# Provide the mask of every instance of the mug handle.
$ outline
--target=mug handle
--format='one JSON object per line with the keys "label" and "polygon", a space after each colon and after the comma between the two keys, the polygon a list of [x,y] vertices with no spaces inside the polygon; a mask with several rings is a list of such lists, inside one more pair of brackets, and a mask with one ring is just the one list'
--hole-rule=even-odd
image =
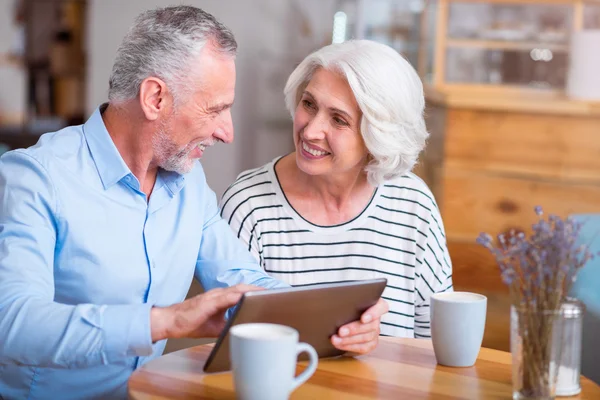
{"label": "mug handle", "polygon": [[314,348],[310,345],[306,343],[297,343],[297,356],[304,352],[308,353],[310,361],[308,367],[298,376],[293,380],[292,386],[290,392],[294,390],[299,386],[305,382],[313,375],[316,370],[318,363],[318,356]]}

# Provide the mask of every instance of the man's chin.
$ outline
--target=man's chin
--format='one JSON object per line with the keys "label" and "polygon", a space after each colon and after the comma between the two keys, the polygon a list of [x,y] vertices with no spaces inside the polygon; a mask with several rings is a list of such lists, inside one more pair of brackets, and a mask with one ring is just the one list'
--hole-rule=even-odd
{"label": "man's chin", "polygon": [[190,173],[194,168],[199,161],[199,159],[194,159],[187,165],[182,168],[178,171],[177,172],[182,175],[184,175]]}
{"label": "man's chin", "polygon": [[190,159],[186,164],[182,165],[175,165],[167,163],[166,165],[162,165],[161,168],[167,171],[178,173],[178,174],[183,175],[190,173],[194,168],[199,160],[200,159]]}

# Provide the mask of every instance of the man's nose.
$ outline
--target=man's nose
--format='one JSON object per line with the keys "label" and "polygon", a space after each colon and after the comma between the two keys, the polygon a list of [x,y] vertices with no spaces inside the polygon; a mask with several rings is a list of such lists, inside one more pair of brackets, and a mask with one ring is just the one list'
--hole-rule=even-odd
{"label": "man's nose", "polygon": [[231,114],[229,110],[228,110],[223,117],[223,120],[215,130],[213,136],[223,142],[228,144],[233,142],[234,138],[234,131]]}

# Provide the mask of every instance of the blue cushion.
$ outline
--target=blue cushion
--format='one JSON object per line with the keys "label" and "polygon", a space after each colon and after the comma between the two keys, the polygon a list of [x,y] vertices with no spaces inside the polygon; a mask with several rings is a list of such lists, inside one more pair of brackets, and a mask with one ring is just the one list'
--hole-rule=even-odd
{"label": "blue cushion", "polygon": [[[597,339],[600,335],[600,255],[595,255],[594,259],[589,261],[579,272],[570,294],[582,301],[586,307],[583,323],[581,373],[585,376],[600,384],[600,348],[597,344]],[[578,242],[580,244],[590,245],[590,251],[595,254],[600,253],[600,214],[580,214],[571,216],[579,221],[584,222]]]}
{"label": "blue cushion", "polygon": [[579,214],[571,216],[578,221],[584,222],[578,242],[590,246],[590,251],[595,254],[594,259],[589,261],[579,272],[570,294],[579,299],[585,304],[588,311],[596,315],[600,315],[600,214]]}

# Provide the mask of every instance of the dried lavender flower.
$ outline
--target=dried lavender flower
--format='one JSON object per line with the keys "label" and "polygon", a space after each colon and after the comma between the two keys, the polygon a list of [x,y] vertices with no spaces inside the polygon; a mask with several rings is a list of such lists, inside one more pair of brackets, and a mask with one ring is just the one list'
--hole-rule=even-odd
{"label": "dried lavender flower", "polygon": [[518,391],[526,398],[542,398],[550,378],[550,357],[553,340],[554,318],[568,294],[578,272],[592,257],[588,246],[578,243],[582,224],[571,218],[563,219],[555,215],[548,215],[545,220],[542,207],[538,206],[534,210],[539,219],[532,227],[532,233],[528,236],[523,232],[512,230],[498,234],[496,246],[489,234],[481,233],[476,242],[487,248],[495,258],[500,270],[502,280],[509,288],[513,309],[511,313],[511,335],[517,335],[521,350],[521,375],[522,388]]}
{"label": "dried lavender flower", "polygon": [[498,247],[494,245],[492,237],[486,233],[481,233],[477,239],[477,243],[489,249],[496,260],[500,270],[502,280],[511,290],[512,302],[516,307],[529,306],[543,307],[547,309],[558,309],[564,298],[567,294],[578,272],[592,256],[587,245],[579,245],[578,238],[582,224],[570,218],[563,219],[556,215],[548,215],[547,219],[543,218],[544,213],[541,206],[536,206],[534,210],[539,219],[532,227],[532,232],[529,237],[523,232],[512,229],[497,236]]}

